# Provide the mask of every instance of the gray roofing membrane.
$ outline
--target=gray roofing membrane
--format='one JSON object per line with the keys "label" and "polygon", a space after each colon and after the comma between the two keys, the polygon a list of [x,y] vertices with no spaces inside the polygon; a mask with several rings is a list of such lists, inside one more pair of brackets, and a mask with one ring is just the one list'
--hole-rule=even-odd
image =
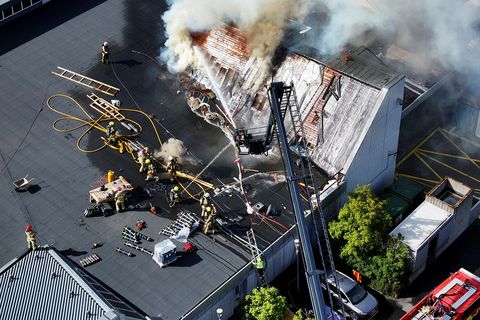
{"label": "gray roofing membrane", "polygon": [[[141,187],[145,186],[144,175],[139,173],[130,156],[108,148],[90,154],[78,151],[75,143],[85,130],[58,133],[51,128],[58,116],[47,107],[46,100],[54,94],[66,94],[72,96],[93,115],[86,96],[92,90],[50,74],[59,65],[122,89],[117,97],[125,108],[140,109],[151,115],[163,140],[173,137],[183,140],[191,157],[198,159],[193,164],[185,163],[183,168],[195,176],[228,142],[222,132],[191,113],[179,89],[176,78],[137,51],[156,58],[164,39],[161,17],[166,5],[160,1],[147,2],[86,0],[79,2],[54,1],[1,27],[2,40],[0,44],[0,199],[0,266],[5,264],[26,249],[25,224],[31,224],[36,231],[39,244],[52,246],[75,263],[95,251],[103,260],[85,268],[88,272],[118,294],[148,314],[176,320],[247,263],[250,257],[243,245],[222,232],[209,237],[197,231],[190,240],[200,249],[192,255],[185,255],[167,268],[160,268],[149,255],[124,246],[121,236],[123,226],[134,227],[136,221],[143,218],[147,223],[146,234],[155,240],[140,244],[151,251],[156,242],[165,239],[157,233],[175,218],[180,208],[168,208],[164,192],[156,192],[151,199],[146,199]],[[125,177],[137,188],[129,204],[152,202],[159,210],[156,216],[145,210],[133,210],[104,217],[84,218],[83,211],[90,204],[88,193],[110,169]],[[259,246],[264,248],[282,234],[283,228],[246,213],[244,204],[238,196],[214,197],[220,216],[229,221],[230,228],[240,236],[254,223]],[[285,184],[272,184],[273,177],[252,177],[248,183],[252,204],[261,201],[282,210],[282,214],[274,219],[287,227],[294,224]],[[216,185],[233,182],[232,178],[238,175],[233,151],[230,147],[203,173],[202,178]],[[134,112],[125,113],[144,127],[140,140],[153,148],[159,148],[153,130],[146,118]],[[83,114],[72,102],[62,97],[49,101],[57,108],[79,117]],[[279,170],[280,162],[249,159],[244,164],[263,171]],[[104,40],[110,43],[112,65],[100,64],[100,46]],[[13,181],[28,174],[33,180],[26,192],[14,192]],[[92,149],[102,145],[99,133],[92,133],[82,140],[81,147]],[[199,213],[199,204],[194,200],[185,200],[181,207]],[[118,247],[131,251],[136,257],[128,257],[114,251]],[[65,121],[58,126],[72,128],[78,123]],[[233,216],[243,218],[238,224],[227,219]],[[103,244],[98,249],[90,249],[92,242]],[[168,185],[168,178],[161,183]]]}

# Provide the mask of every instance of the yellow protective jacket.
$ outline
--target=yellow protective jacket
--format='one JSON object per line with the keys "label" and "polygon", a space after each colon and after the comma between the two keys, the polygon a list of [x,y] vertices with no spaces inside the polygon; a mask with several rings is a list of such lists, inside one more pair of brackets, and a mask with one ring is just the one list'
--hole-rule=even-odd
{"label": "yellow protective jacket", "polygon": [[26,237],[27,235],[27,240],[30,241],[34,241],[35,239],[35,232],[33,231],[25,231]]}

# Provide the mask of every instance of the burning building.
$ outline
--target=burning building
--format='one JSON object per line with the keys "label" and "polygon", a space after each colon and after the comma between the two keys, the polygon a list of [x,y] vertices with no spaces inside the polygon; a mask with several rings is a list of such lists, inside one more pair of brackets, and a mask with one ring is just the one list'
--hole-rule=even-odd
{"label": "burning building", "polygon": [[[282,61],[273,67],[269,77],[265,72],[265,61],[251,54],[248,48],[246,35],[231,25],[201,33],[192,34],[194,49],[201,57],[201,65],[183,74],[182,79],[189,102],[197,101],[195,106],[190,103],[193,110],[201,103],[216,107],[233,126],[250,128],[265,127],[270,111],[265,88],[271,80],[294,84],[305,137],[289,135],[292,145],[299,139],[306,139],[313,162],[331,177],[341,174],[344,183],[334,184],[342,190],[336,196],[336,205],[331,208],[333,214],[346,200],[346,193],[351,191],[359,184],[371,184],[373,191],[379,191],[391,183],[393,179],[404,90],[404,77],[388,69],[371,51],[363,47],[335,56],[324,62],[300,52],[291,52],[285,55]],[[216,99],[210,99],[204,92],[213,92]]]}

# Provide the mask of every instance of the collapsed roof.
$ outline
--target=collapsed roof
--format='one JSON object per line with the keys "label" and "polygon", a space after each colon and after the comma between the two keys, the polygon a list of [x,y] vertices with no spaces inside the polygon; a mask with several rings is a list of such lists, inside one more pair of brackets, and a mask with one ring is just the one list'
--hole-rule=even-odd
{"label": "collapsed roof", "polygon": [[[289,53],[279,65],[275,66],[271,80],[294,84],[302,118],[305,138],[312,151],[312,159],[321,168],[332,175],[343,169],[347,169],[368,130],[386,94],[382,89],[389,88],[399,81],[402,77],[381,65],[379,59],[365,47],[341,57],[336,57],[325,63],[299,53]],[[231,26],[225,26],[205,33],[192,35],[193,43],[204,58],[201,69],[197,67],[189,76],[215,92],[227,114],[231,115],[238,127],[265,127],[269,114],[268,101],[265,88],[270,79],[265,76],[265,61],[251,55],[246,45],[247,39],[239,30]]]}

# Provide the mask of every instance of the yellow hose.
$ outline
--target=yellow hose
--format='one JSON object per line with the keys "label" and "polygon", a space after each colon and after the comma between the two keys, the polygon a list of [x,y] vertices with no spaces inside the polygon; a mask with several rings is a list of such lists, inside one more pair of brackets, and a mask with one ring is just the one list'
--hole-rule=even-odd
{"label": "yellow hose", "polygon": [[[114,118],[107,118],[102,115],[98,119],[93,119],[79,103],[73,97],[63,94],[54,94],[48,98],[47,103],[48,108],[63,117],[55,120],[52,125],[53,129],[58,132],[71,132],[79,129],[83,127],[89,127],[77,139],[76,146],[79,151],[87,153],[91,153],[99,151],[108,146],[118,151],[118,147],[109,143],[102,138],[104,140],[102,146],[98,148],[89,150],[85,149],[80,146],[82,140],[91,130],[96,129],[106,134],[107,129],[99,123],[103,122],[115,120]],[[51,103],[55,98],[65,98],[71,100],[86,116],[89,120],[85,120],[60,111],[54,107],[53,107]],[[140,124],[126,117],[124,121],[132,123],[138,127],[139,131],[131,135],[118,135],[116,140],[123,144],[124,150],[130,154],[135,161],[136,158],[134,152],[129,143],[131,138],[138,136],[143,130]],[[213,185],[202,180],[193,178],[186,174],[181,173],[182,176],[190,180],[202,190],[194,195],[193,196],[176,177],[177,182],[186,193],[192,198],[198,201],[199,200],[196,196],[212,188]],[[163,144],[157,129],[151,117],[146,113],[140,110],[127,108],[120,108],[119,111],[138,113],[143,115],[148,119],[152,126],[161,149]],[[68,120],[71,121],[78,121],[80,124],[72,128],[64,129],[60,129],[56,126],[59,122]],[[154,158],[152,159],[166,169],[166,165]],[[207,190],[203,188],[202,184],[206,186]]]}

